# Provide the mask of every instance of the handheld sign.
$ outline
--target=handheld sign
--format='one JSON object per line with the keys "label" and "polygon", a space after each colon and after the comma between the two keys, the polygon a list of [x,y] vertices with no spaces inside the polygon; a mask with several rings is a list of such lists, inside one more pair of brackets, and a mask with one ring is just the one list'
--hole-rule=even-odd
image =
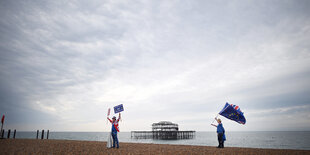
{"label": "handheld sign", "polygon": [[108,110],[107,116],[111,115],[110,114],[110,107]]}
{"label": "handheld sign", "polygon": [[124,111],[123,105],[121,104],[119,105],[114,107],[114,112],[115,114],[120,112]]}

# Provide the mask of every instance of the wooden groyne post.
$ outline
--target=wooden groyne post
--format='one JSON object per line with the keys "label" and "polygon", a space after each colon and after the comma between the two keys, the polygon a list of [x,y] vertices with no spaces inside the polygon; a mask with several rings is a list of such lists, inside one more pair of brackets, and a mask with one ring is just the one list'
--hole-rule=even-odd
{"label": "wooden groyne post", "polygon": [[4,136],[5,129],[2,129],[1,137],[3,140]]}
{"label": "wooden groyne post", "polygon": [[49,130],[47,130],[47,140],[49,137]]}
{"label": "wooden groyne post", "polygon": [[42,130],[41,140],[42,139],[44,139],[44,130]]}
{"label": "wooden groyne post", "polygon": [[16,129],[14,130],[13,139],[15,139],[16,133]]}
{"label": "wooden groyne post", "polygon": [[37,139],[38,139],[39,134],[39,130],[37,130],[36,140]]}
{"label": "wooden groyne post", "polygon": [[11,130],[9,128],[7,136],[8,140],[10,137]]}

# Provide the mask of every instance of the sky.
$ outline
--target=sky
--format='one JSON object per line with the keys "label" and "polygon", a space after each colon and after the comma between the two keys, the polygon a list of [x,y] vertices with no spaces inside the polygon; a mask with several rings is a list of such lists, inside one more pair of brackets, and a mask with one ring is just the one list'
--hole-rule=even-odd
{"label": "sky", "polygon": [[120,104],[125,107],[120,124],[120,131],[151,130],[151,124],[160,121],[170,121],[179,124],[179,130],[215,131],[214,127],[210,125],[226,102],[240,106],[248,123],[242,125],[220,116],[226,131],[310,131],[310,0],[271,0],[249,1],[231,0],[227,1],[185,0],[152,0],[148,1],[98,0],[81,1],[77,0],[53,0],[49,1],[31,0],[0,0],[0,115],[6,115],[4,128],[22,131],[33,131],[44,129],[52,131],[109,131],[111,127],[106,118],[108,109]]}

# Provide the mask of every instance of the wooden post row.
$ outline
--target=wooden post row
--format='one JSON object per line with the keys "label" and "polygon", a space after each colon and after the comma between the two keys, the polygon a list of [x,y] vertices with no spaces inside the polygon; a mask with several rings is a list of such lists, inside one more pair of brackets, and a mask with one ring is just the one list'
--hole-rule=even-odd
{"label": "wooden post row", "polygon": [[16,133],[16,129],[14,130],[13,139],[15,139]]}

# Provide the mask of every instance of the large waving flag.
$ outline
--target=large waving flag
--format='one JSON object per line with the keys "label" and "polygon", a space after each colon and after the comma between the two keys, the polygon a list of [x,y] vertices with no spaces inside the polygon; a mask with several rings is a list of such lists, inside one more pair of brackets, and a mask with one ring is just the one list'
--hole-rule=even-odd
{"label": "large waving flag", "polygon": [[237,122],[241,124],[245,124],[246,122],[246,120],[244,116],[242,111],[240,110],[239,106],[238,106],[231,104],[226,103],[224,107],[219,113],[221,115],[227,118]]}

